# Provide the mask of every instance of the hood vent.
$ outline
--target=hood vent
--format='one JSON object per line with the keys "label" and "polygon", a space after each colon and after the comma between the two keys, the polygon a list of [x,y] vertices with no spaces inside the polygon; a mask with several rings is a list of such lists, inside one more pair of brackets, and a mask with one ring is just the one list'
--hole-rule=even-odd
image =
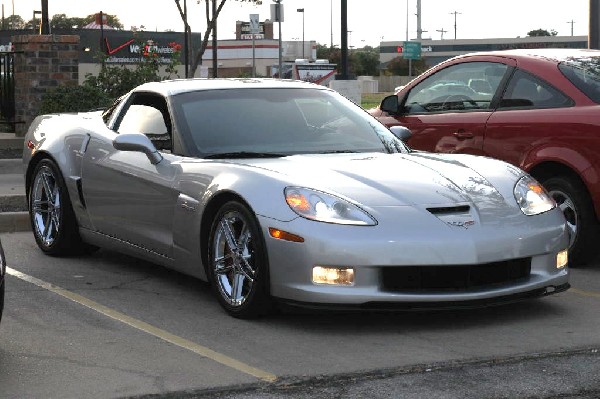
{"label": "hood vent", "polygon": [[470,209],[470,205],[460,205],[458,206],[434,207],[426,208],[427,210],[428,211],[434,215],[442,215],[462,213],[468,213]]}

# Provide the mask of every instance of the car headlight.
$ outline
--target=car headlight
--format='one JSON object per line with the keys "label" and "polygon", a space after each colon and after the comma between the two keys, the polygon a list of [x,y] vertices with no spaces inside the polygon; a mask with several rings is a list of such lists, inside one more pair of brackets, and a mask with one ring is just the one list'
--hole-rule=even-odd
{"label": "car headlight", "polygon": [[555,202],[541,185],[536,180],[529,176],[522,176],[516,184],[514,190],[514,195],[516,200],[522,211],[526,215],[536,215],[550,210],[557,206]]}
{"label": "car headlight", "polygon": [[303,217],[317,221],[330,223],[350,225],[361,225],[372,226],[377,224],[376,220],[363,210],[357,206],[341,198],[322,192],[310,189],[298,187],[287,187],[284,192],[286,202],[294,212]]}

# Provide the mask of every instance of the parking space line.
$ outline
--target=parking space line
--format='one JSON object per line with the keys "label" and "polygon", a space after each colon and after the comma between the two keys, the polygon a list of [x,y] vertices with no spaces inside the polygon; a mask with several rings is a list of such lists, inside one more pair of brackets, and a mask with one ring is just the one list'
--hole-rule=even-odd
{"label": "parking space line", "polygon": [[571,288],[567,291],[569,292],[577,294],[583,296],[598,298],[600,299],[600,293],[596,292],[587,291],[579,289],[573,288]]}
{"label": "parking space line", "polygon": [[224,365],[267,382],[274,382],[277,378],[277,376],[263,370],[253,367],[242,362],[178,336],[139,320],[100,304],[80,295],[18,271],[7,267],[7,274],[15,277],[57,294],[72,301],[91,309],[146,333]]}

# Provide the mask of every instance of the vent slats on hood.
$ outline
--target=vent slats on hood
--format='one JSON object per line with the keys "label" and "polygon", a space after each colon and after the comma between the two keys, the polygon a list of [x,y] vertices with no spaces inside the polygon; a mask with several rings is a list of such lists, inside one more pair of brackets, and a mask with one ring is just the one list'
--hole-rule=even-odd
{"label": "vent slats on hood", "polygon": [[429,212],[435,215],[440,215],[460,213],[466,213],[470,210],[470,206],[468,205],[460,205],[458,206],[433,207],[427,208],[426,208]]}

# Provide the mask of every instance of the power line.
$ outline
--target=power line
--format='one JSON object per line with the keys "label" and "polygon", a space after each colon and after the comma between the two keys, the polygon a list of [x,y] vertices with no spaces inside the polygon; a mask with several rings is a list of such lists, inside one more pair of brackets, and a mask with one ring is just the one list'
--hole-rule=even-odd
{"label": "power line", "polygon": [[455,41],[457,37],[457,15],[461,14],[463,14],[457,11],[456,11],[449,13],[454,15],[454,37]]}
{"label": "power line", "polygon": [[438,32],[442,33],[441,34],[440,40],[443,40],[444,33],[447,33],[447,31],[442,28],[443,29],[439,29],[435,31]]}
{"label": "power line", "polygon": [[573,29],[573,26],[575,22],[576,21],[573,20],[566,22],[571,25],[571,35],[572,37],[574,33]]}

